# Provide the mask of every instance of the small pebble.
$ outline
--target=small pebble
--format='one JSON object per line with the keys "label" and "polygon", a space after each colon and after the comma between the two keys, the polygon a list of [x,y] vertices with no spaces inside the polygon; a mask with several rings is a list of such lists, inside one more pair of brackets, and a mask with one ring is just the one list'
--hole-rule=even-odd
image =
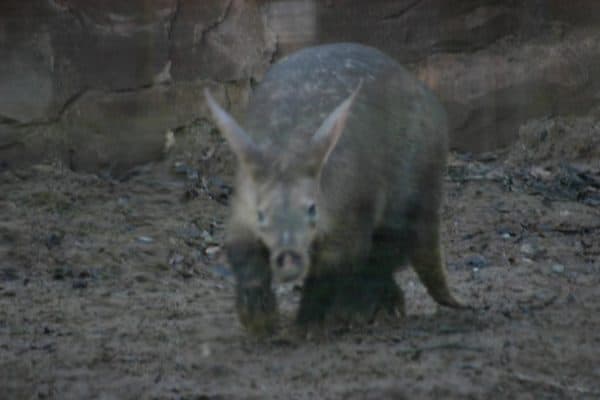
{"label": "small pebble", "polygon": [[213,237],[208,231],[204,230],[201,233],[202,240],[207,243],[214,243],[214,239]]}
{"label": "small pebble", "polygon": [[189,167],[184,163],[179,161],[180,162],[175,162],[174,167],[174,171],[179,174],[187,174],[188,170]]}
{"label": "small pebble", "polygon": [[223,265],[216,265],[212,267],[212,273],[221,278],[229,278],[233,277],[233,273],[230,269]]}
{"label": "small pebble", "polygon": [[88,284],[89,283],[85,280],[81,279],[75,279],[72,284],[73,289],[83,289],[87,288]]}
{"label": "small pebble", "polygon": [[189,180],[194,181],[198,180],[199,175],[198,171],[194,169],[190,169],[189,171],[188,169],[187,178]]}
{"label": "small pebble", "polygon": [[64,268],[58,267],[52,271],[52,278],[55,280],[62,280],[66,278],[64,277],[72,277],[73,273],[72,269],[68,268]]}
{"label": "small pebble", "polygon": [[560,274],[564,273],[565,269],[565,266],[557,263],[552,266],[552,271],[555,273]]}
{"label": "small pebble", "polygon": [[552,177],[552,173],[544,168],[540,167],[533,167],[530,169],[530,173],[534,178],[542,180],[548,180]]}
{"label": "small pebble", "polygon": [[0,280],[5,281],[13,281],[19,279],[19,275],[17,269],[13,267],[6,267],[0,270]]}
{"label": "small pebble", "polygon": [[205,249],[205,254],[209,256],[213,256],[217,254],[222,249],[218,246],[210,246]]}
{"label": "small pebble", "polygon": [[47,248],[50,249],[54,247],[58,246],[62,243],[63,235],[58,233],[51,233],[47,235],[45,243]]}
{"label": "small pebble", "polygon": [[466,258],[465,263],[466,265],[475,268],[473,269],[478,269],[485,268],[489,263],[487,259],[483,256],[479,254]]}
{"label": "small pebble", "polygon": [[496,231],[500,236],[504,238],[508,238],[516,236],[514,230],[507,226],[503,226],[499,228]]}
{"label": "small pebble", "polygon": [[537,242],[530,243],[532,242],[526,242],[521,245],[520,248],[521,253],[526,257],[530,258],[534,260],[538,259],[546,254],[546,248],[539,246]]}
{"label": "small pebble", "polygon": [[529,255],[533,255],[534,253],[534,249],[532,245],[528,243],[525,243],[521,245],[520,250],[523,253]]}
{"label": "small pebble", "polygon": [[142,283],[148,282],[149,280],[148,276],[141,274],[139,274],[134,276],[134,280],[137,282]]}
{"label": "small pebble", "polygon": [[209,344],[207,343],[203,343],[201,353],[203,357],[209,357],[212,353],[212,351]]}
{"label": "small pebble", "polygon": [[191,224],[185,228],[181,231],[181,233],[184,237],[192,239],[195,239],[199,238],[203,236],[203,233],[193,224]]}
{"label": "small pebble", "polygon": [[169,260],[169,264],[172,266],[180,264],[184,261],[184,256],[180,254],[174,254]]}
{"label": "small pebble", "polygon": [[148,236],[138,236],[136,240],[140,243],[149,244],[154,242],[154,239]]}

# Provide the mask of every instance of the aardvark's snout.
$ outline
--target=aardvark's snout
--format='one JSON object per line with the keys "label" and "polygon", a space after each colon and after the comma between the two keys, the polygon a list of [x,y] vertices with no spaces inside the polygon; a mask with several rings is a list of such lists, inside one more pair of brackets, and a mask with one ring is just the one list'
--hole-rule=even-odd
{"label": "aardvark's snout", "polygon": [[299,251],[291,249],[286,249],[273,253],[271,259],[271,264],[274,280],[277,282],[289,282],[298,279],[303,276],[306,266],[306,256]]}

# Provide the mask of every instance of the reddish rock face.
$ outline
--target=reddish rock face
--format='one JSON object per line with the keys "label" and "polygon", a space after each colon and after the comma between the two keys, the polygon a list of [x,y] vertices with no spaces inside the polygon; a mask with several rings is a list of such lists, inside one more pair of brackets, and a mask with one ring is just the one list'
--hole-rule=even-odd
{"label": "reddish rock face", "polygon": [[82,31],[80,35],[75,37],[63,37],[65,56],[73,61],[87,87],[100,87],[118,90],[135,88],[152,83],[156,76],[167,67],[169,60],[170,43],[169,34],[172,19],[177,9],[177,0],[138,0],[123,2],[112,0],[93,2],[78,0],[63,0],[64,11],[74,15]]}
{"label": "reddish rock face", "polygon": [[497,0],[469,0],[458,2],[423,0],[386,1],[334,0],[323,2],[296,0],[281,0],[270,3],[267,12],[271,27],[277,32],[279,53],[284,54],[298,48],[322,42],[355,41],[378,47],[409,67],[439,95],[449,112],[451,147],[469,151],[485,151],[509,145],[516,137],[519,126],[530,118],[555,113],[572,113],[585,114],[597,100],[600,83],[590,78],[600,73],[600,2],[582,0],[576,4],[555,0],[540,2],[509,2]]}
{"label": "reddish rock face", "polygon": [[[30,2],[7,0],[0,4],[0,113],[0,160],[9,165],[41,161],[53,147],[52,154],[69,154],[67,162],[75,168],[95,171],[107,167],[120,169],[161,158],[165,131],[198,119],[201,88],[195,81],[199,79],[233,82],[258,77],[271,62],[274,44],[263,24],[258,6],[253,1],[216,1],[140,0],[128,1],[38,0]],[[136,112],[131,112],[131,104],[135,104]]]}
{"label": "reddish rock face", "polygon": [[[439,0],[369,0],[209,0],[195,1],[173,0],[92,1],[78,0],[2,0],[0,8],[0,163],[11,165],[40,161],[52,147],[57,154],[78,153],[82,142],[90,149],[97,134],[80,130],[66,143],[60,135],[62,124],[73,125],[71,109],[90,91],[102,91],[104,100],[119,105],[122,92],[137,92],[142,113],[135,113],[138,123],[129,126],[126,135],[138,143],[160,143],[168,118],[151,128],[156,116],[168,113],[145,95],[150,87],[165,85],[189,86],[191,91],[195,81],[204,79],[232,86],[229,91],[230,107],[241,108],[251,82],[259,81],[266,70],[277,59],[299,48],[326,42],[353,41],[377,47],[404,64],[435,90],[449,111],[451,146],[464,150],[481,151],[507,145],[513,142],[519,126],[530,118],[551,114],[586,113],[598,100],[600,82],[591,78],[600,74],[600,1],[589,0],[567,3],[561,0],[539,2],[509,2],[498,0],[466,0],[458,3]],[[124,110],[104,117],[115,121],[100,137],[115,137],[114,146],[126,134],[118,129],[119,118],[133,118]],[[154,160],[161,151],[154,145],[136,147],[135,163]],[[103,163],[82,149],[79,159],[85,159],[86,169],[95,170]],[[127,166],[127,152],[107,150],[105,158]],[[190,115],[188,122],[203,115]]]}
{"label": "reddish rock face", "polygon": [[223,81],[245,80],[251,77],[259,77],[272,62],[272,56],[275,51],[275,39],[264,22],[262,13],[255,1],[235,0],[212,0],[210,1],[181,1],[178,16],[174,21],[173,28],[172,76],[175,80],[209,79]]}
{"label": "reddish rock face", "polygon": [[448,110],[452,132],[452,145],[457,148],[475,151],[486,151],[509,145],[516,139],[520,126],[529,119],[552,114],[586,114],[597,104],[600,85],[594,78],[600,71],[600,32],[572,32],[557,40],[522,44],[516,46],[504,45],[495,49],[483,50],[473,54],[441,54],[432,56],[417,64],[416,71],[419,78],[427,83],[443,100]]}

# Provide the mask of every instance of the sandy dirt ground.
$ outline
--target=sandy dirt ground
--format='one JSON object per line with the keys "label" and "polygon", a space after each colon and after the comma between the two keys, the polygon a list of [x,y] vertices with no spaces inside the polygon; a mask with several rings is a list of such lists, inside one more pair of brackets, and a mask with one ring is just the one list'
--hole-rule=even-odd
{"label": "sandy dirt ground", "polygon": [[406,294],[407,318],[353,329],[334,330],[319,338],[301,338],[287,329],[300,295],[297,286],[276,289],[283,316],[282,332],[270,338],[256,339],[243,332],[233,309],[233,280],[220,249],[231,181],[231,157],[217,139],[195,150],[193,156],[137,169],[121,179],[72,172],[59,165],[42,165],[18,171],[0,170],[0,399],[443,399],[600,399],[600,151],[598,122],[586,119],[536,120],[522,129],[520,142],[507,152],[472,157],[462,154],[450,155],[442,228],[452,289],[475,310],[455,311],[434,305],[410,268],[396,275]]}

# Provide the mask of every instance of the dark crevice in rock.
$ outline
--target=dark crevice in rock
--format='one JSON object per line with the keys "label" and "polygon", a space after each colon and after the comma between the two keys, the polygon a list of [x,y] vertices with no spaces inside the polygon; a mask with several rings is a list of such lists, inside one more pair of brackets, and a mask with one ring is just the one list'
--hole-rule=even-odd
{"label": "dark crevice in rock", "polygon": [[84,88],[79,91],[67,99],[59,111],[57,116],[54,122],[57,122],[65,113],[72,104],[73,104],[85,94],[88,90],[87,88]]}
{"label": "dark crevice in rock", "polygon": [[207,126],[214,127],[214,124],[211,119],[204,117],[197,117],[175,126],[170,129],[175,135],[179,135],[184,133],[194,126],[204,125]]}
{"label": "dark crevice in rock", "polygon": [[17,141],[13,142],[1,144],[0,145],[0,150],[6,150],[12,148],[22,146],[20,147],[24,146],[24,143],[21,141]]}
{"label": "dark crevice in rock", "polygon": [[6,116],[0,114],[0,124],[9,125],[17,125],[21,123],[19,120]]}
{"label": "dark crevice in rock", "polygon": [[44,125],[48,125],[52,124],[57,123],[71,106],[85,94],[88,90],[87,88],[83,88],[71,96],[65,101],[60,109],[54,118],[49,119],[45,121],[36,122],[26,125],[22,126]]}
{"label": "dark crevice in rock", "polygon": [[441,41],[436,43],[431,46],[430,51],[431,55],[440,53],[461,54],[471,54],[484,49],[490,45],[495,43],[498,41],[494,41],[489,43],[471,43],[466,40],[451,40],[449,41]]}
{"label": "dark crevice in rock", "polygon": [[231,97],[229,91],[230,86],[228,85],[226,85],[224,90],[225,100],[226,104],[224,105],[229,111],[232,107],[232,103]]}
{"label": "dark crevice in rock", "polygon": [[175,43],[174,32],[175,26],[179,17],[181,8],[181,0],[177,0],[175,5],[175,9],[169,20],[169,26],[167,36],[168,44],[169,48],[168,53],[168,62],[172,62],[175,49]]}
{"label": "dark crevice in rock", "polygon": [[206,34],[215,29],[227,18],[229,14],[232,7],[233,1],[234,0],[229,0],[227,3],[221,16],[220,16],[211,24],[202,30],[201,35],[201,40],[205,40]]}
{"label": "dark crevice in rock", "polygon": [[273,65],[277,61],[281,54],[280,53],[281,48],[280,46],[280,42],[279,38],[277,34],[272,28],[269,23],[269,19],[265,13],[265,7],[261,10],[264,23],[264,29],[269,32],[269,34],[273,39],[273,50],[272,50],[268,61],[269,65]]}
{"label": "dark crevice in rock", "polygon": [[389,20],[401,18],[413,9],[419,5],[419,3],[422,3],[422,0],[416,0],[411,3],[410,3],[403,8],[395,12],[390,14],[383,17],[382,16],[382,20]]}
{"label": "dark crevice in rock", "polygon": [[[28,122],[22,122],[14,120],[15,122],[7,124],[18,128],[23,128],[43,126],[53,125],[59,121],[67,110],[73,104],[89,90],[85,88],[80,90],[71,96],[64,102],[62,106],[55,115],[45,119]],[[4,117],[0,117],[0,123],[4,123],[3,122]]]}
{"label": "dark crevice in rock", "polygon": [[67,2],[61,3],[61,5],[56,4],[54,1],[51,1],[55,6],[56,7],[67,12],[68,14],[72,15],[79,25],[79,27],[83,29],[85,26],[85,21],[83,15],[75,8],[70,4]]}
{"label": "dark crevice in rock", "polygon": [[275,37],[273,46],[273,50],[270,55],[268,63],[270,64],[268,65],[273,65],[278,59],[280,54],[279,53],[280,48],[279,44],[279,40],[276,35],[274,35]]}
{"label": "dark crevice in rock", "polygon": [[124,93],[133,93],[144,90],[150,89],[157,86],[167,86],[170,84],[168,83],[147,83],[149,84],[145,84],[134,87],[126,88],[120,88],[107,91],[107,93],[121,94]]}

